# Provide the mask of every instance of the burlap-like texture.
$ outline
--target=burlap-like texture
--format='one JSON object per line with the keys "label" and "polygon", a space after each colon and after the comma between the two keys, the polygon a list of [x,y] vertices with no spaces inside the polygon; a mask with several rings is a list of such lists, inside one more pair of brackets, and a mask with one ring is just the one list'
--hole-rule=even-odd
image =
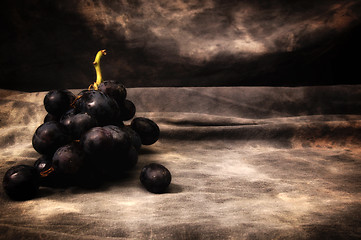
{"label": "burlap-like texture", "polygon": [[[160,140],[153,145],[141,147],[138,165],[124,179],[107,183],[96,190],[88,190],[77,187],[61,188],[41,188],[38,198],[22,202],[9,200],[1,188],[0,239],[208,239],[361,239],[361,206],[361,85],[351,86],[303,87],[290,88],[282,87],[212,87],[178,88],[128,88],[128,97],[137,107],[136,116],[148,117],[158,123],[161,133]],[[42,103],[46,92],[28,93],[0,90],[0,173],[2,177],[8,168],[17,164],[33,164],[40,155],[32,148],[31,139],[36,128],[41,124],[46,113]],[[138,181],[141,167],[152,162],[161,163],[172,172],[172,182],[167,193],[153,194],[146,191]],[[73,90],[75,94],[81,90]]]}

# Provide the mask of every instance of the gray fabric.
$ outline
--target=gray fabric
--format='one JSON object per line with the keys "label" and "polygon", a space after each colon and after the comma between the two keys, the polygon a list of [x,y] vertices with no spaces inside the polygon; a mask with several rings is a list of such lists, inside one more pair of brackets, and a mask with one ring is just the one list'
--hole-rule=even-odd
{"label": "gray fabric", "polygon": [[[124,180],[110,183],[98,190],[86,190],[74,187],[54,189],[42,187],[38,198],[23,202],[15,202],[8,199],[1,188],[0,239],[231,239],[361,239],[360,221],[361,167],[360,147],[361,143],[361,85],[353,86],[306,87],[289,88],[281,87],[218,87],[196,88],[128,88],[128,97],[137,107],[136,115],[150,118],[157,122],[161,130],[160,140],[153,145],[142,147],[137,166]],[[0,90],[0,171],[1,177],[9,167],[20,163],[32,165],[39,156],[31,146],[32,133],[41,124],[46,113],[42,105],[45,92],[29,93]],[[161,163],[171,171],[173,179],[168,193],[158,195],[147,192],[139,183],[139,174],[142,167],[151,162]]]}

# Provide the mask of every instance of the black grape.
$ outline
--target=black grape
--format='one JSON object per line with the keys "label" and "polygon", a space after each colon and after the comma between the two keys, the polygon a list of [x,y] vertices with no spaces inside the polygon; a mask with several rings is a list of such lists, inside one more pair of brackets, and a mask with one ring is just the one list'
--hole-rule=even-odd
{"label": "black grape", "polygon": [[42,122],[46,123],[44,122],[54,121],[58,121],[60,120],[60,116],[57,116],[49,113],[44,117],[44,121]]}
{"label": "black grape", "polygon": [[76,143],[72,143],[59,148],[54,154],[52,160],[52,166],[54,167],[55,173],[63,175],[74,175],[78,173],[84,164],[85,159],[84,158],[84,154],[82,150],[78,144]]}
{"label": "black grape", "polygon": [[58,182],[60,182],[57,175],[55,174],[53,169],[51,169],[53,164],[52,161],[52,155],[51,157],[49,156],[43,155],[35,161],[34,166],[40,178],[40,183],[39,181],[40,186],[54,187],[59,185]]}
{"label": "black grape", "polygon": [[126,98],[122,104],[119,104],[120,116],[120,118],[122,121],[126,121],[131,119],[135,116],[136,110],[136,108],[133,102],[127,99]]}
{"label": "black grape", "polygon": [[138,153],[135,147],[133,146],[132,145],[129,149],[122,162],[122,169],[125,170],[129,170],[136,166],[136,165],[138,161]]}
{"label": "black grape", "polygon": [[81,135],[90,129],[97,126],[97,121],[90,115],[86,113],[79,113],[77,114],[72,113],[65,115],[61,118],[60,123],[61,123],[67,128],[68,132],[72,137],[74,139],[80,139]]}
{"label": "black grape", "polygon": [[39,176],[35,168],[31,166],[25,165],[18,165],[10,168],[5,174],[3,180],[3,186],[4,190],[9,197],[14,200],[27,200],[35,197],[38,191],[39,187]]}
{"label": "black grape", "polygon": [[52,155],[59,147],[64,145],[68,143],[70,140],[69,136],[67,135],[65,127],[60,124],[59,122],[52,121],[44,123],[38,127],[33,136],[32,140],[32,144],[35,150],[40,153],[43,154],[48,155]]}
{"label": "black grape", "polygon": [[119,109],[118,105],[115,100],[111,98],[107,95],[100,91],[94,90],[87,90],[81,92],[78,97],[74,104],[74,106],[77,112],[86,113],[94,117],[100,126],[111,125],[109,124],[114,124],[118,121],[119,117]]}
{"label": "black grape", "polygon": [[127,132],[130,138],[131,142],[131,143],[135,148],[138,152],[140,150],[141,146],[141,140],[139,134],[132,129],[129,125],[124,125],[126,126],[122,127],[123,131]]}
{"label": "black grape", "polygon": [[44,155],[43,155],[37,159],[34,164],[34,167],[39,174],[43,171],[48,170],[52,165],[52,158],[48,156]]}
{"label": "black grape", "polygon": [[123,131],[120,127],[112,125],[108,125],[103,128],[107,130],[111,133],[112,137],[112,153],[116,154],[120,154],[125,153],[128,151],[131,144],[131,140],[130,137],[127,132]]}
{"label": "black grape", "polygon": [[59,120],[60,123],[66,127],[70,124],[72,117],[77,113],[74,108],[73,108],[69,110],[64,114],[63,114]]}
{"label": "black grape", "polygon": [[98,87],[98,90],[106,94],[112,98],[119,104],[120,104],[125,100],[127,93],[125,86],[119,82],[114,80],[107,80],[102,82],[101,82]]}
{"label": "black grape", "polygon": [[143,185],[149,192],[156,193],[161,193],[165,192],[171,181],[171,174],[169,170],[167,168],[160,164],[154,163],[150,163],[152,164],[146,165],[142,170],[141,169],[140,180]]}
{"label": "black grape", "polygon": [[95,157],[103,157],[107,155],[108,153],[112,151],[113,147],[113,138],[112,134],[109,130],[105,129],[102,127],[95,127],[84,133],[80,140],[81,145],[83,148],[84,152],[90,156]]}
{"label": "black grape", "polygon": [[159,139],[160,131],[160,130],[157,124],[153,121],[147,118],[142,117],[138,117],[133,119],[131,123],[131,127],[133,130],[139,134],[141,141],[143,145],[150,145],[154,143]]}
{"label": "black grape", "polygon": [[71,108],[71,105],[75,99],[75,95],[69,91],[67,90],[52,90],[48,92],[44,98],[44,106],[47,112],[51,114],[56,116],[60,116],[62,115]]}

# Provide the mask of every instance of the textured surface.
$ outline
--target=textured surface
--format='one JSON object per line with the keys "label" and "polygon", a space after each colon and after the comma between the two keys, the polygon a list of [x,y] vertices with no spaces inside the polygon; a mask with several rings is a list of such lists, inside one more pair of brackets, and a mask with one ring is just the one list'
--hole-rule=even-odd
{"label": "textured surface", "polygon": [[[211,239],[361,239],[361,211],[361,86],[331,86],[327,87],[270,88],[266,87],[202,88],[128,88],[129,97],[137,107],[137,116],[149,117],[159,124],[161,131],[161,138],[156,144],[142,148],[137,167],[124,180],[108,184],[100,189],[91,191],[77,188],[56,189],[42,188],[38,198],[24,202],[15,202],[8,199],[1,188],[0,239]],[[46,93],[24,93],[0,90],[0,172],[2,176],[9,167],[19,163],[32,164],[39,157],[31,145],[32,134],[45,116],[42,100]],[[152,162],[161,163],[171,171],[173,177],[168,193],[158,195],[150,193],[143,189],[138,180],[141,167]]]}
{"label": "textured surface", "polygon": [[192,86],[294,86],[315,85],[360,84],[358,58],[361,54],[361,2],[357,0],[316,0],[312,1],[294,0],[253,1],[249,0],[178,0],[174,1],[156,0],[81,0],[77,1],[69,0],[55,1],[33,0],[20,1],[2,0],[2,7],[7,10],[0,15],[3,30],[0,42],[0,50],[3,56],[0,60],[1,88],[29,91],[41,91],[53,88],[82,88],[95,78],[92,63],[97,51],[105,48],[108,52],[107,57],[102,59],[102,66],[104,78],[121,80],[129,87]]}

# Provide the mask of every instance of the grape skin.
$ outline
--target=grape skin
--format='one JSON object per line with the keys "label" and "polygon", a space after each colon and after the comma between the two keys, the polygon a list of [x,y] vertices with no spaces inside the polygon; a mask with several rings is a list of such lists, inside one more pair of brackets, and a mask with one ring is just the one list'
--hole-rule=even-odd
{"label": "grape skin", "polygon": [[131,119],[134,117],[136,110],[134,103],[127,99],[126,100],[127,93],[126,89],[123,84],[117,81],[113,80],[108,80],[103,82],[98,86],[98,90],[104,93],[110,97],[111,98],[115,100],[118,105],[119,109],[120,117],[119,115],[120,121],[126,121]]}
{"label": "grape skin", "polygon": [[39,177],[37,172],[35,168],[31,166],[25,165],[16,165],[7,170],[4,176],[3,181],[3,186],[4,190],[9,197],[14,200],[27,200],[35,197],[38,192],[39,186]]}
{"label": "grape skin", "polygon": [[67,90],[51,90],[45,95],[44,100],[44,106],[47,112],[51,114],[56,116],[60,116],[62,115],[71,108],[71,104],[75,99],[75,95],[69,91]]}
{"label": "grape skin", "polygon": [[100,91],[94,90],[88,90],[80,93],[79,98],[75,102],[74,106],[76,111],[82,113],[86,113],[90,115],[95,118],[100,126],[115,124],[118,122],[119,116],[119,109],[118,105],[115,100],[109,97],[105,94]]}
{"label": "grape skin", "polygon": [[138,152],[140,150],[141,146],[141,140],[139,134],[133,130],[130,126],[131,125],[126,125],[122,128],[123,130],[123,131],[127,132],[130,138],[131,142],[131,143],[135,148]]}
{"label": "grape skin", "polygon": [[120,118],[122,121],[126,121],[131,119],[135,116],[136,110],[136,108],[133,102],[127,99],[126,98],[122,104],[119,104],[120,112]]}
{"label": "grape skin", "polygon": [[34,167],[39,174],[43,171],[46,170],[48,170],[52,165],[52,158],[48,156],[44,155],[43,155],[37,159],[34,163]]}
{"label": "grape skin", "polygon": [[96,157],[106,156],[108,153],[112,151],[112,140],[113,138],[111,133],[107,130],[102,127],[95,127],[86,132],[80,139],[80,143],[85,153],[89,155],[89,156]]}
{"label": "grape skin", "polygon": [[122,104],[125,99],[126,99],[127,93],[125,86],[119,82],[114,80],[108,80],[101,82],[98,87],[98,90],[106,94],[115,100],[119,105]]}
{"label": "grape skin", "polygon": [[55,121],[59,121],[60,119],[60,117],[52,114],[48,113],[44,118],[43,122],[46,123],[44,122]]}
{"label": "grape skin", "polygon": [[80,139],[81,135],[90,129],[97,126],[98,125],[96,120],[90,115],[86,113],[80,113],[76,114],[72,112],[68,113],[70,114],[65,115],[61,118],[60,123],[64,125],[67,129],[69,134],[71,135],[73,139]]}
{"label": "grape skin", "polygon": [[156,193],[164,193],[171,182],[171,174],[169,170],[167,168],[160,164],[155,163],[151,163],[143,167],[143,168],[140,175],[140,180],[143,185],[149,192]]}
{"label": "grape skin", "polygon": [[124,131],[120,127],[112,125],[109,125],[104,127],[105,130],[109,131],[112,136],[112,153],[114,153],[114,155],[118,154],[122,154],[128,151],[129,148],[131,144],[131,140],[128,134]]}
{"label": "grape skin", "polygon": [[52,121],[44,123],[37,128],[33,136],[32,140],[32,144],[35,150],[41,154],[50,155],[52,155],[59,147],[64,145],[68,143],[70,141],[70,137],[67,135],[66,130],[59,122]]}
{"label": "grape skin", "polygon": [[64,175],[74,175],[78,173],[83,165],[84,165],[84,155],[77,143],[73,143],[61,147],[55,152],[53,157],[52,160],[52,165],[54,168],[55,172]]}
{"label": "grape skin", "polygon": [[132,120],[131,124],[131,128],[140,135],[141,143],[144,145],[150,145],[156,142],[159,138],[160,134],[160,130],[157,124],[153,121],[147,118],[141,117],[137,117]]}

